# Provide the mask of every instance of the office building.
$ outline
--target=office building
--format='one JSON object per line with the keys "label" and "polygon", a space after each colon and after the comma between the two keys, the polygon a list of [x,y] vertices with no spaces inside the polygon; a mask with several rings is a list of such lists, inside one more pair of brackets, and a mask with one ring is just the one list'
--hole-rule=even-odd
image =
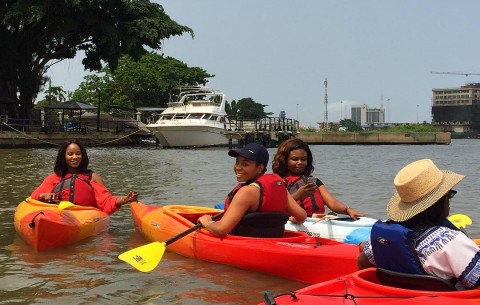
{"label": "office building", "polygon": [[472,83],[458,88],[446,88],[432,89],[432,122],[439,131],[447,131],[452,132],[452,137],[476,137],[480,132],[480,83]]}

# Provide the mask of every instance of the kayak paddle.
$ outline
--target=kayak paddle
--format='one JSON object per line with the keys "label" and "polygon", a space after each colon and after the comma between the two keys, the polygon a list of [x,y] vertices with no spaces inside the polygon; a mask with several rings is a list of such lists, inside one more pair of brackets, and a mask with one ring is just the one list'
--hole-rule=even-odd
{"label": "kayak paddle", "polygon": [[453,223],[457,228],[466,228],[467,225],[471,225],[472,224],[472,220],[468,215],[462,214],[454,214],[448,217],[449,221]]}
{"label": "kayak paddle", "polygon": [[[142,272],[149,272],[153,270],[158,264],[162,258],[167,246],[181,238],[201,228],[203,226],[199,223],[192,227],[170,238],[163,242],[156,241],[130,250],[120,254],[118,258],[124,261],[132,266],[138,270]],[[211,217],[215,220],[222,216],[224,212],[222,212]]]}

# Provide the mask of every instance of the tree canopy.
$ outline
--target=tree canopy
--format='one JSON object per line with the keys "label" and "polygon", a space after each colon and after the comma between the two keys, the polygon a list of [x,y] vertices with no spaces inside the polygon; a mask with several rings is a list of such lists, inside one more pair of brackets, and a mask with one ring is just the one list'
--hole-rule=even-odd
{"label": "tree canopy", "polygon": [[[150,53],[143,56],[137,61],[132,60],[130,56],[123,56],[119,61],[117,69],[113,71],[107,66],[98,73],[84,77],[85,81],[81,83],[79,87],[72,95],[71,99],[77,101],[89,103],[97,105],[99,100],[101,101],[101,107],[104,111],[107,106],[111,106],[115,105],[127,108],[146,107],[164,107],[171,98],[170,95],[181,85],[204,85],[208,82],[208,78],[214,77],[214,75],[208,74],[204,69],[197,67],[189,67],[184,63],[171,57],[164,57],[160,54]],[[174,101],[177,97],[171,97]]]}
{"label": "tree canopy", "polygon": [[252,98],[248,97],[249,98],[243,98],[237,101],[233,100],[230,104],[227,104],[226,109],[227,114],[240,118],[249,119],[258,119],[272,115],[273,113],[269,112],[265,112],[264,108],[269,105],[265,105],[255,102]]}
{"label": "tree canopy", "polygon": [[0,36],[2,56],[0,56],[0,95],[18,100],[20,104],[19,110],[15,105],[8,105],[9,116],[30,118],[34,100],[45,81],[44,75],[52,65],[66,59],[74,58],[80,50],[85,56],[82,61],[86,70],[99,71],[106,62],[111,69],[116,69],[120,57],[124,54],[130,55],[132,59],[137,60],[149,50],[159,50],[163,39],[188,33],[193,37],[193,31],[188,27],[180,25],[171,19],[164,11],[161,5],[145,0],[68,0],[64,1],[52,0],[4,0],[0,8]]}

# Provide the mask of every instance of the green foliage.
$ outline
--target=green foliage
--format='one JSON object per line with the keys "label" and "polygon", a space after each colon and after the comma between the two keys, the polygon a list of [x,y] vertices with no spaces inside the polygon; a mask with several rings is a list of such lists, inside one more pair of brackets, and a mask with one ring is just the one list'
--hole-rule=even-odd
{"label": "green foliage", "polygon": [[227,102],[226,110],[227,114],[238,118],[249,119],[258,119],[266,117],[274,114],[270,112],[265,112],[264,108],[269,105],[265,105],[255,102],[252,98],[248,98],[243,98],[237,101],[233,100],[229,105]]}
{"label": "green foliage", "polygon": [[45,99],[39,101],[35,104],[34,108],[37,109],[43,109],[45,105],[61,103],[66,101],[67,99],[67,93],[62,87],[58,86],[52,86],[45,90],[46,95]]}
{"label": "green foliage", "polygon": [[129,108],[144,107],[165,107],[167,102],[172,99],[175,100],[177,96],[171,96],[180,85],[205,85],[208,81],[207,79],[215,76],[209,74],[204,70],[198,67],[188,67],[185,63],[170,57],[164,57],[155,53],[150,53],[143,56],[137,61],[127,56],[122,57],[119,61],[117,69],[112,72],[108,67],[104,68],[99,74],[88,75],[84,78],[85,80],[73,94],[72,99],[96,105],[98,104],[100,93],[101,108],[108,111],[105,107],[115,105]]}
{"label": "green foliage", "polygon": [[340,122],[342,126],[347,127],[347,131],[352,132],[356,132],[363,131],[363,129],[354,122],[352,120],[348,119],[343,119],[345,120],[341,120]]}
{"label": "green foliage", "polygon": [[397,125],[391,128],[386,129],[385,131],[392,132],[437,132],[437,130],[434,126],[430,124],[425,123],[423,124],[405,124]]}
{"label": "green foliage", "polygon": [[319,131],[317,130],[319,129],[310,126],[309,127],[299,128],[299,132],[303,132],[304,133],[308,132],[310,133]]}
{"label": "green foliage", "polygon": [[82,62],[85,68],[91,71],[99,71],[106,62],[111,69],[117,68],[119,58],[126,53],[136,60],[151,50],[159,50],[163,39],[188,33],[193,37],[192,30],[173,21],[164,11],[161,5],[145,0],[111,0],[65,1],[52,0],[36,1],[8,0],[2,2],[0,13],[0,37],[2,54],[0,58],[0,95],[16,99],[18,95],[21,105],[20,109],[15,109],[13,105],[8,106],[7,111],[22,117],[30,117],[33,102],[45,80],[44,75],[51,66],[60,61],[75,57],[78,51],[82,51],[85,56]]}

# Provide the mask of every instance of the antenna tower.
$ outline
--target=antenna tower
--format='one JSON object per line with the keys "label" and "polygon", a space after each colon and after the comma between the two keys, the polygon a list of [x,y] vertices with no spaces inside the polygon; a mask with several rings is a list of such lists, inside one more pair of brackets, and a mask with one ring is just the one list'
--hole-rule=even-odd
{"label": "antenna tower", "polygon": [[327,78],[325,78],[324,84],[325,88],[324,103],[325,110],[324,111],[324,124],[323,128],[326,129],[328,129],[328,102],[327,85]]}

